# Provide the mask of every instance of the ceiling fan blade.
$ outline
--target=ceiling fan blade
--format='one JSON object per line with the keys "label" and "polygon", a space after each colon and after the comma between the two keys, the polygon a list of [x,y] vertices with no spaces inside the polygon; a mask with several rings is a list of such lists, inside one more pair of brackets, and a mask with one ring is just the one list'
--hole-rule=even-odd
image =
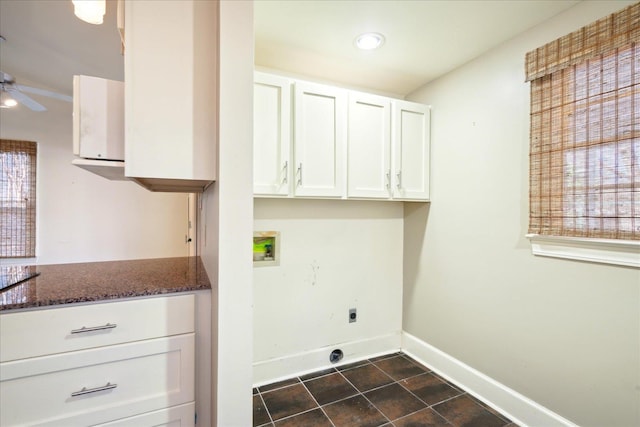
{"label": "ceiling fan blade", "polygon": [[37,112],[46,111],[45,107],[29,97],[13,87],[7,87],[6,92],[14,99],[28,108],[32,110]]}
{"label": "ceiling fan blade", "polygon": [[15,84],[15,88],[23,92],[34,94],[57,99],[68,102],[72,102],[74,100],[71,96],[58,93],[46,90],[23,85]]}

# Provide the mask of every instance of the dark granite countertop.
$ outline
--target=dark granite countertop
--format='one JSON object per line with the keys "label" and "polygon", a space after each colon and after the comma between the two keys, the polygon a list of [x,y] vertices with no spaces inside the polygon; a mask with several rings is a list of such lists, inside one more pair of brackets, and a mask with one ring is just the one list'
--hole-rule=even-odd
{"label": "dark granite countertop", "polygon": [[115,299],[211,289],[211,284],[200,257],[179,257],[152,259],[48,265],[29,266],[30,272],[39,272],[38,276],[6,289],[0,291],[0,311],[74,303],[109,300]]}

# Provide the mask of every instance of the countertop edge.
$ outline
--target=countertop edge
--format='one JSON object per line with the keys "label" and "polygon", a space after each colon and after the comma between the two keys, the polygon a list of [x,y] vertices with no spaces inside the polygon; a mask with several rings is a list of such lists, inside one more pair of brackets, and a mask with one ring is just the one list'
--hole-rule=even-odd
{"label": "countertop edge", "polygon": [[0,314],[20,310],[51,308],[78,303],[98,303],[130,298],[210,290],[212,286],[200,257],[175,257],[170,258],[112,261],[70,264],[40,265],[32,267],[42,271],[41,275],[0,292]]}

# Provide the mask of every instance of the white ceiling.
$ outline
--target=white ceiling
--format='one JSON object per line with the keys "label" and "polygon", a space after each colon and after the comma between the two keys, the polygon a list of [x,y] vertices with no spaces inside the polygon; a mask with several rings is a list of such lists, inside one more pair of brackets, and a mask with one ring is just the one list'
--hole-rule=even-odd
{"label": "white ceiling", "polygon": [[[256,65],[371,89],[403,96],[530,28],[574,5],[579,1],[544,0],[540,1],[514,0],[485,1],[475,0],[458,1],[414,0],[258,0],[255,4]],[[365,32],[377,32],[385,35],[386,41],[383,47],[375,51],[360,51],[354,45],[355,36]]]}
{"label": "white ceiling", "polygon": [[0,0],[0,34],[7,39],[0,44],[0,67],[3,71],[13,75],[19,84],[34,85],[71,95],[72,89],[72,76],[78,73],[123,80],[123,59],[120,53],[120,40],[116,25],[115,0],[108,0],[104,25],[94,25],[83,22],[74,16],[71,0]]}
{"label": "white ceiling", "polygon": [[[386,93],[404,95],[537,24],[576,4],[576,0],[509,1],[361,0],[287,0],[283,1],[257,0],[255,4],[256,65],[290,73]],[[108,0],[104,25],[97,26],[85,23],[74,17],[71,0],[0,0],[0,34],[7,39],[0,46],[0,69],[15,76],[17,82],[71,95],[73,74],[84,74],[123,80],[123,61],[120,51],[120,41],[116,26],[115,0]],[[387,41],[382,48],[373,52],[358,51],[352,43],[356,35],[366,31],[375,31],[385,35]],[[166,74],[168,87],[172,86],[170,70],[157,70]],[[34,97],[46,106],[60,102]]]}

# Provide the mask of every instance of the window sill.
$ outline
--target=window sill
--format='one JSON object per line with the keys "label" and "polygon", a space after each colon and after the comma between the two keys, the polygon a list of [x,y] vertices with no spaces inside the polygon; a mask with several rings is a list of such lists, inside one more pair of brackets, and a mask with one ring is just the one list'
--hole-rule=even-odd
{"label": "window sill", "polygon": [[533,255],[576,260],[591,262],[640,268],[640,241],[565,237],[551,236],[546,236],[535,234],[527,234],[526,236],[530,241]]}

